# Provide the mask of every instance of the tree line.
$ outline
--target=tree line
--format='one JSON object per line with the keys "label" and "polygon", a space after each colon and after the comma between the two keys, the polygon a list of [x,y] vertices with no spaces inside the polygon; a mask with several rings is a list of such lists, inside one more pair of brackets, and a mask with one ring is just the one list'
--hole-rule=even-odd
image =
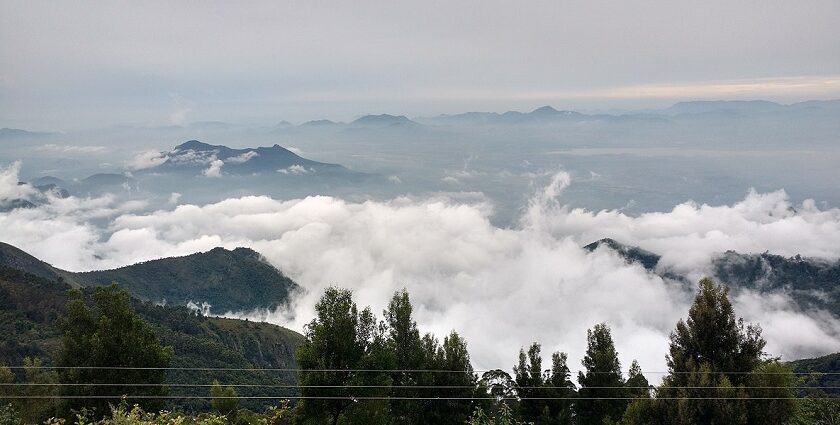
{"label": "tree line", "polygon": [[544,369],[540,343],[521,348],[511,374],[498,368],[478,375],[471,366],[466,341],[453,330],[440,344],[433,334],[421,335],[413,316],[408,292],[396,292],[378,322],[369,307],[359,311],[348,289],[328,288],[316,306],[316,318],[305,327],[306,343],[297,351],[302,399],[294,412],[298,423],[431,424],[490,424],[583,425],[818,424],[836,424],[840,418],[840,402],[815,389],[805,395],[796,391],[802,381],[778,358],[766,354],[760,326],[746,324],[736,317],[725,286],[703,278],[686,318],[678,322],[671,334],[667,359],[668,372],[659,386],[652,386],[635,360],[624,375],[609,326],[600,322],[587,331],[587,349],[575,383],[564,352],[552,352],[549,367]]}
{"label": "tree line", "polygon": [[478,374],[472,367],[466,341],[454,330],[442,339],[419,331],[407,291],[396,292],[379,319],[369,307],[360,310],[348,289],[328,288],[315,307],[315,318],[305,326],[305,340],[297,352],[299,398],[257,414],[240,407],[236,388],[215,381],[208,393],[215,415],[188,416],[158,413],[165,405],[159,397],[169,394],[163,371],[175,356],[171,348],[162,346],[152,329],[132,308],[129,296],[116,286],[97,288],[89,301],[74,289],[61,322],[62,346],[56,359],[57,370],[44,369],[38,359],[27,359],[17,372],[0,366],[0,384],[23,381],[30,384],[62,383],[58,389],[43,385],[22,386],[17,392],[39,398],[3,400],[12,387],[0,385],[0,424],[38,423],[51,416],[73,418],[80,423],[148,423],[325,424],[453,424],[492,425],[533,423],[537,425],[682,424],[836,424],[840,418],[840,402],[813,388],[809,393],[796,392],[803,382],[784,364],[766,353],[760,328],[737,319],[725,287],[706,279],[699,282],[697,294],[686,318],[678,322],[671,334],[666,375],[658,386],[652,386],[635,360],[624,374],[608,324],[595,324],[587,333],[587,348],[577,377],[571,373],[566,352],[554,352],[545,366],[539,342],[519,349],[518,362],[508,371],[497,369]]}

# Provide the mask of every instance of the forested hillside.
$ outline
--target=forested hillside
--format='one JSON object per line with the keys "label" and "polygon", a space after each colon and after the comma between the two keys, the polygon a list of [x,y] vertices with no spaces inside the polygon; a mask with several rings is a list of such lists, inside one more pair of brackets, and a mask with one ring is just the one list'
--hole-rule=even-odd
{"label": "forested hillside", "polygon": [[209,251],[185,256],[158,259],[115,269],[75,273],[56,268],[11,245],[0,242],[0,264],[27,272],[51,280],[60,280],[75,286],[103,286],[116,282],[134,296],[140,299],[161,303],[184,305],[190,302],[198,304],[207,303],[212,314],[222,314],[229,311],[247,311],[260,308],[273,309],[288,302],[294,292],[299,289],[297,284],[263,259],[259,253],[247,248],[238,248],[231,250],[216,248]]}
{"label": "forested hillside", "polygon": [[[804,310],[816,308],[823,309],[840,319],[840,261],[834,261],[796,256],[788,258],[768,253],[756,254],[744,254],[730,251],[716,255],[711,261],[712,276],[734,290],[749,289],[761,292],[784,291]],[[635,246],[626,245],[607,237],[584,247],[591,251],[603,246],[615,251],[629,262],[637,263],[652,272],[667,278],[689,283],[686,278],[667,268],[659,267],[660,256]]]}
{"label": "forested hillside", "polygon": [[[202,316],[183,306],[162,306],[134,299],[131,304],[141,317],[149,323],[163,346],[171,346],[175,353],[165,382],[171,386],[170,395],[187,395],[208,396],[209,387],[179,387],[178,384],[211,384],[215,378],[224,383],[274,385],[295,385],[297,376],[291,372],[269,371],[254,372],[240,371],[184,370],[176,368],[231,368],[254,369],[277,368],[292,369],[296,367],[294,352],[303,340],[300,334],[271,324]],[[7,365],[22,365],[25,357],[39,358],[47,365],[53,364],[55,356],[61,345],[62,333],[58,326],[58,320],[66,314],[65,307],[68,300],[69,284],[49,280],[0,265],[0,358]],[[210,407],[207,400],[172,400],[172,406],[189,411],[206,410]],[[276,389],[253,387],[239,390],[242,395],[261,395],[294,394],[294,388]],[[255,400],[243,405],[258,407],[270,402]],[[89,298],[92,290],[85,290],[84,295]]]}

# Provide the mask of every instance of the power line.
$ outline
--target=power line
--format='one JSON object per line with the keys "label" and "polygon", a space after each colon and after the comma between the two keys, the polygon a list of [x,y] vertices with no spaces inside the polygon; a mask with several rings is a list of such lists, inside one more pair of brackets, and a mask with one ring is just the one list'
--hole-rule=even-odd
{"label": "power line", "polygon": [[[230,384],[220,383],[219,385],[227,387],[258,388],[299,388],[332,389],[339,388],[352,389],[379,388],[402,389],[474,389],[478,386],[470,385],[453,385],[449,386],[441,385],[311,385],[289,384]],[[0,387],[163,387],[188,388],[194,387],[205,388],[213,387],[215,384],[155,383],[33,383],[21,382],[19,383],[0,383]],[[840,386],[746,386],[740,387],[724,386],[670,386],[666,389],[795,389],[840,389]],[[653,386],[587,386],[586,389],[657,389]],[[510,389],[573,389],[565,386],[511,386]]]}
{"label": "power line", "polygon": [[[272,399],[285,400],[340,400],[359,401],[392,400],[441,401],[451,400],[474,401],[496,401],[509,400],[513,401],[530,400],[636,400],[645,398],[633,397],[421,397],[377,396],[370,397],[362,396],[234,396],[218,396],[220,397],[186,395],[182,396],[162,395],[78,395],[13,395],[1,397],[5,399],[140,399],[197,399],[201,400],[220,399],[259,399],[268,400]],[[791,400],[787,397],[741,397],[729,396],[727,397],[657,397],[656,400],[756,400],[760,401],[783,400]],[[793,397],[794,400],[840,400],[836,397]]]}
{"label": "power line", "polygon": [[[159,370],[174,371],[224,371],[275,372],[314,373],[312,372],[325,373],[353,372],[364,373],[477,373],[482,373],[504,371],[500,369],[478,370],[453,370],[431,369],[312,369],[290,368],[238,368],[204,367],[142,367],[120,366],[5,366],[10,369],[40,369],[63,370],[100,370],[155,371]],[[788,375],[840,375],[840,372],[772,372],[750,371],[710,371],[719,374]],[[699,371],[643,371],[642,374],[686,374],[699,373]],[[585,374],[616,374],[611,371],[590,371]]]}

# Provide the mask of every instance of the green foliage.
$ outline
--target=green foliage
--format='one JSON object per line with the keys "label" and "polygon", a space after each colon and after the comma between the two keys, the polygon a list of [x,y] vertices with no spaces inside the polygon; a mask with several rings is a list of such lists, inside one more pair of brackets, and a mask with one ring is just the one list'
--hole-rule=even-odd
{"label": "green foliage", "polygon": [[[394,294],[387,308],[383,313],[387,330],[387,341],[388,347],[393,356],[392,370],[420,370],[426,367],[426,356],[423,350],[423,345],[417,325],[412,316],[413,309],[407,292],[403,290]],[[422,374],[400,371],[396,371],[391,374],[393,389],[392,394],[400,397],[421,397],[429,392],[410,388],[399,388],[404,386],[421,385],[429,385],[433,383],[434,377],[427,374]],[[414,424],[421,423],[426,416],[424,406],[420,403],[410,400],[392,400],[390,404],[392,424]]]}
{"label": "green foliage", "polygon": [[800,400],[796,414],[790,425],[836,425],[840,424],[840,397],[828,397],[827,394],[821,391],[815,391],[804,398]]}
{"label": "green foliage", "polygon": [[214,380],[210,389],[211,403],[213,410],[228,417],[235,416],[239,408],[239,401],[237,392],[233,387],[229,386],[223,387],[218,380]]}
{"label": "green foliage", "polygon": [[807,379],[802,385],[809,387],[821,387],[826,393],[840,396],[840,374],[836,374],[840,371],[840,353],[836,353],[816,358],[799,360],[789,363],[793,368],[794,372],[801,374],[809,374]]}
{"label": "green foliage", "polygon": [[170,304],[184,305],[190,300],[210,303],[210,311],[215,314],[222,314],[228,311],[247,310],[259,308],[274,308],[285,304],[299,287],[294,282],[264,260],[259,253],[247,248],[237,248],[231,251],[218,247],[207,252],[148,261],[115,269],[75,273],[56,268],[13,246],[0,242],[0,266],[7,266],[54,282],[69,283],[75,286],[107,286],[116,281],[134,297],[155,302],[166,301]]}
{"label": "green foliage", "polygon": [[[381,402],[357,399],[361,397],[387,396],[387,389],[350,387],[364,385],[388,385],[391,379],[385,372],[359,372],[355,370],[377,369],[385,344],[384,337],[369,308],[359,312],[352,298],[352,291],[329,287],[316,305],[316,318],[306,326],[306,341],[298,348],[297,359],[299,366],[306,371],[300,373],[301,395],[305,397],[336,397],[336,399],[304,399],[299,403],[298,412],[304,423],[327,423],[337,424],[341,418],[349,418],[359,415],[368,415],[370,423],[384,421]],[[340,386],[340,388],[316,388],[312,386]]]}
{"label": "green foliage", "polygon": [[13,404],[4,404],[0,400],[0,425],[22,425],[23,421],[18,413],[14,408]]}
{"label": "green foliage", "polygon": [[650,385],[648,381],[642,373],[642,369],[637,361],[633,360],[628,372],[628,378],[625,384],[627,388],[626,394],[628,397],[643,398],[650,398]]}
{"label": "green foliage", "polygon": [[[795,411],[793,387],[795,382],[791,370],[775,361],[762,359],[765,342],[761,337],[761,328],[743,325],[743,321],[735,318],[726,287],[703,278],[699,284],[699,289],[686,321],[680,321],[671,336],[670,354],[667,359],[670,372],[657,392],[657,400],[647,405],[661,423],[682,425],[715,423],[736,424],[785,424],[791,419]],[[762,400],[769,397],[782,400]],[[784,387],[780,388],[759,388],[755,387]]]}
{"label": "green foliage", "polygon": [[835,316],[840,315],[840,288],[837,284],[840,280],[840,261],[831,261],[812,259],[796,256],[788,258],[767,253],[757,254],[741,254],[729,251],[714,260],[712,265],[715,275],[719,280],[735,287],[746,288],[762,292],[783,290],[800,305],[801,309],[822,309],[828,312],[833,312]]}
{"label": "green foliage", "polygon": [[11,384],[15,381],[15,377],[10,368],[4,364],[0,363],[0,405],[4,402],[4,397],[13,393],[12,388],[9,386],[1,385],[4,384]]}
{"label": "green foliage", "polygon": [[606,420],[619,420],[623,414],[627,404],[626,400],[619,399],[626,397],[621,369],[617,354],[609,327],[604,323],[596,325],[587,332],[587,350],[582,362],[586,372],[579,372],[578,381],[581,385],[577,407],[578,423],[582,425],[600,425]]}
{"label": "green foliage", "polygon": [[542,391],[541,387],[544,385],[542,373],[542,359],[540,355],[541,347],[538,343],[534,342],[529,348],[526,354],[524,348],[519,351],[518,364],[513,368],[518,396],[523,399],[519,404],[521,416],[526,420],[534,421],[541,415],[546,402],[545,400],[533,400],[533,398],[542,396]]}
{"label": "green foliage", "polygon": [[566,424],[572,422],[572,401],[567,399],[574,396],[574,385],[570,379],[570,373],[567,363],[567,354],[556,352],[552,354],[552,366],[550,370],[542,371],[541,346],[535,342],[529,348],[527,354],[524,349],[520,349],[518,365],[514,366],[516,392],[519,398],[519,412],[523,420],[540,424]]}
{"label": "green foliage", "polygon": [[728,289],[723,285],[717,285],[709,279],[700,280],[698,293],[689,311],[688,319],[679,321],[675,330],[671,335],[670,354],[667,359],[669,370],[668,384],[676,386],[684,386],[688,373],[696,371],[705,363],[711,373],[724,373],[732,385],[740,385],[750,372],[759,365],[765,342],[761,336],[761,327],[750,325],[745,327],[741,319],[736,319],[732,306],[728,298]]}
{"label": "green foliage", "polygon": [[526,425],[530,423],[522,422],[515,419],[511,408],[505,403],[500,403],[500,406],[496,415],[491,416],[486,414],[481,407],[477,407],[471,416],[467,420],[467,425]]}
{"label": "green foliage", "polygon": [[[271,324],[202,316],[184,306],[162,306],[131,299],[132,307],[151,326],[163,346],[173,346],[175,355],[170,366],[181,368],[297,368],[293,353],[304,338],[300,334]],[[21,365],[27,356],[42,358],[45,365],[52,365],[62,345],[62,334],[57,320],[65,315],[69,287],[63,283],[50,281],[0,265],[0,357],[11,364]],[[166,383],[183,383],[210,384],[214,379],[245,384],[285,385],[297,383],[297,378],[293,372],[170,370],[166,377]],[[166,408],[189,412],[197,412],[210,410],[209,401],[201,399],[175,399],[168,402]],[[243,387],[239,394],[243,396],[281,396],[297,394],[294,388]],[[207,388],[170,387],[170,395],[200,397],[207,396]],[[243,408],[262,411],[272,400],[248,399],[241,402]],[[87,304],[91,302],[94,289],[84,289],[82,294]]]}
{"label": "green foliage", "polygon": [[262,308],[272,309],[285,304],[298,288],[297,284],[268,263],[255,251],[245,248],[238,248],[232,251],[221,248],[216,248],[207,252],[178,257],[159,259],[110,270],[96,271],[70,274],[70,278],[85,286],[106,286],[116,281],[131,294],[141,299],[153,301],[165,300],[169,303],[184,305],[190,301],[200,301],[210,304],[210,313],[222,314],[228,311],[247,310]]}
{"label": "green foliage", "polygon": [[456,388],[437,389],[434,394],[441,397],[460,398],[459,400],[448,400],[434,401],[435,405],[426,412],[427,419],[423,423],[448,424],[462,424],[466,421],[476,405],[475,401],[463,399],[473,398],[483,390],[478,388],[478,379],[473,370],[467,348],[466,341],[453,330],[444,340],[442,346],[438,348],[434,360],[428,368],[434,370],[444,370],[449,372],[434,374],[434,386],[460,387]]}
{"label": "green foliage", "polygon": [[[315,397],[335,397],[335,399],[303,399],[297,409],[298,419],[303,423],[372,423],[463,424],[477,404],[473,399],[482,389],[472,368],[465,340],[454,331],[444,338],[442,345],[430,333],[421,338],[411,317],[412,309],[407,293],[403,291],[395,294],[384,313],[386,320],[378,324],[369,309],[359,312],[348,289],[328,288],[316,306],[316,317],[306,328],[306,341],[297,351],[298,364],[304,371],[300,374],[301,395]],[[437,397],[437,400],[365,400],[364,397],[385,398],[390,397]],[[448,371],[444,373],[417,373],[422,370]],[[412,386],[434,386],[431,390]],[[315,388],[318,386],[336,386],[340,388]],[[378,388],[357,388],[371,385]]]}
{"label": "green foliage", "polygon": [[21,417],[27,423],[37,423],[52,415],[56,415],[59,405],[59,400],[53,397],[57,395],[57,387],[43,384],[53,384],[59,381],[56,372],[42,368],[43,364],[40,358],[32,358],[26,357],[23,362],[25,383],[29,385],[19,387],[17,394],[32,397],[24,399],[18,399],[13,402]]}
{"label": "green foliage", "polygon": [[[124,400],[110,410],[110,414],[98,420],[85,410],[75,416],[73,423],[77,425],[227,425],[231,424],[242,425],[291,425],[291,413],[285,404],[278,406],[271,406],[262,413],[256,413],[245,410],[239,411],[235,419],[216,413],[189,416],[166,411],[156,413],[143,410],[138,404],[130,408]],[[53,419],[45,422],[45,425],[64,425],[65,421],[61,419]]]}
{"label": "green foliage", "polygon": [[[59,380],[64,384],[61,395],[73,397],[98,397],[94,399],[69,399],[65,402],[70,409],[92,408],[99,415],[106,413],[109,405],[118,402],[121,395],[150,397],[167,395],[168,389],[164,384],[167,371],[160,369],[169,367],[173,354],[172,347],[163,348],[151,327],[139,317],[132,307],[127,293],[113,286],[96,288],[93,295],[93,308],[87,307],[80,291],[76,290],[71,293],[66,309],[66,316],[60,324],[64,333],[63,346],[57,357],[57,364],[63,369]],[[145,398],[136,400],[145,408],[158,409],[164,407],[161,399]],[[142,370],[111,369],[112,368],[151,368]],[[117,396],[113,400],[106,396]]]}

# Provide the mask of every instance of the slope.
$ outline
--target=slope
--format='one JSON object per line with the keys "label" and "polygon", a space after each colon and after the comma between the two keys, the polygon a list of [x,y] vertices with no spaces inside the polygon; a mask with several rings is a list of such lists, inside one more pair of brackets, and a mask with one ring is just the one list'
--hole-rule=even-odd
{"label": "slope", "polygon": [[[260,385],[239,388],[240,395],[269,396],[293,394],[297,376],[292,371],[238,371],[186,370],[182,368],[232,368],[251,369],[278,368],[295,369],[294,352],[304,339],[301,335],[278,326],[232,319],[205,317],[185,307],[160,306],[134,299],[132,304],[142,318],[151,324],[163,345],[172,346],[175,354],[171,367],[180,369],[172,369],[167,377],[171,395],[207,396],[208,387],[182,387],[177,384],[203,385],[211,383],[214,378],[228,384]],[[0,266],[0,361],[10,365],[20,365],[25,356],[40,357],[49,365],[60,347],[61,334],[58,323],[64,312],[69,284],[44,279],[9,267]],[[174,400],[171,407],[189,411],[206,410],[208,406],[206,400]],[[251,400],[244,403],[247,407],[259,408],[273,400]],[[92,291],[88,289],[84,292],[89,296]]]}
{"label": "slope", "polygon": [[209,251],[185,256],[158,259],[110,270],[106,270],[74,273],[56,268],[11,245],[0,242],[0,264],[21,270],[46,279],[62,281],[74,286],[101,286],[117,282],[131,294],[139,299],[185,306],[189,302],[209,304],[209,313],[222,314],[229,311],[246,311],[256,309],[273,309],[287,303],[299,288],[297,284],[268,263],[256,252],[247,248],[237,248],[231,251],[223,248],[215,248]]}

